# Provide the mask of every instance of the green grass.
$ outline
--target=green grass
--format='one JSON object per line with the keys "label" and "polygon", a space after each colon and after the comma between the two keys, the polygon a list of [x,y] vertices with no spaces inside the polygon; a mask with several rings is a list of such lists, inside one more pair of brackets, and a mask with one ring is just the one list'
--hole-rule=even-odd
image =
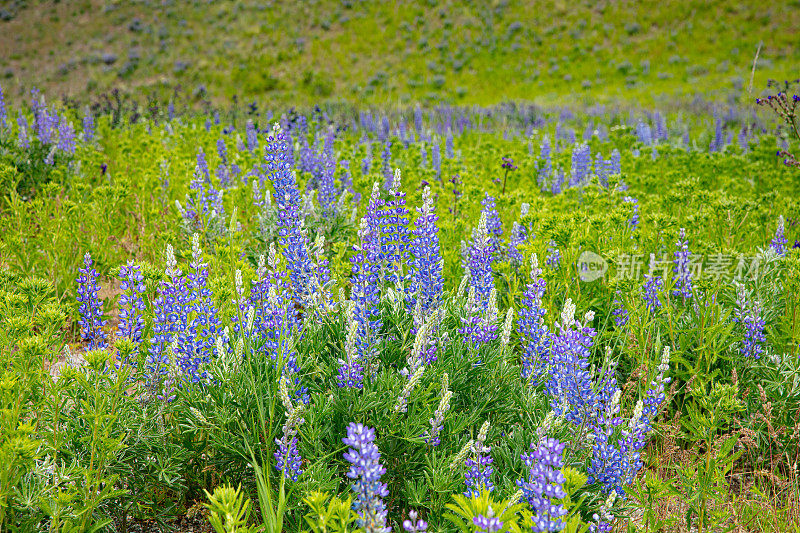
{"label": "green grass", "polygon": [[[443,100],[461,104],[489,104],[504,100],[524,100],[553,104],[637,102],[649,106],[691,101],[696,95],[740,98],[748,91],[754,55],[762,44],[753,84],[756,93],[770,79],[796,78],[800,55],[795,29],[800,26],[800,1],[770,3],[722,1],[565,2],[561,0],[534,2],[360,2],[355,0],[302,2],[182,2],[81,0],[70,2],[22,2],[11,21],[0,23],[0,73],[4,90],[17,100],[35,85],[47,93],[84,101],[117,86],[143,100],[149,92],[167,97],[178,86],[190,99],[203,85],[214,100],[227,102],[233,96],[266,102],[268,106],[309,105],[329,100],[390,105]],[[111,65],[102,61],[107,53],[117,57]]]}

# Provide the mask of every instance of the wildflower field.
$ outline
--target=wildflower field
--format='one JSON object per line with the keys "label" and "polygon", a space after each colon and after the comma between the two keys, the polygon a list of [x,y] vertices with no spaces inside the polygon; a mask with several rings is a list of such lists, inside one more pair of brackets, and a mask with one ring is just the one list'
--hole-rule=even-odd
{"label": "wildflower field", "polygon": [[[449,81],[438,97],[407,93],[391,104],[377,100],[405,89],[393,84],[346,100],[341,80],[314,90],[315,76],[293,105],[288,92],[240,102],[234,83],[207,100],[216,78],[203,70],[194,74],[211,86],[191,96],[176,92],[140,98],[145,89],[52,96],[19,80],[0,84],[0,532],[125,532],[154,531],[277,532],[685,532],[800,531],[800,118],[800,82],[766,82],[728,97],[673,99],[662,107],[633,97],[647,88],[606,73],[632,100],[531,103],[518,79],[512,103],[491,102],[491,88],[476,84],[483,103],[458,101]],[[4,11],[13,25],[36,12],[16,4]],[[15,69],[28,58],[24,49],[13,56]],[[38,80],[58,91],[72,84]],[[458,70],[452,75],[467,86],[471,78]],[[778,53],[779,73],[792,62]]]}

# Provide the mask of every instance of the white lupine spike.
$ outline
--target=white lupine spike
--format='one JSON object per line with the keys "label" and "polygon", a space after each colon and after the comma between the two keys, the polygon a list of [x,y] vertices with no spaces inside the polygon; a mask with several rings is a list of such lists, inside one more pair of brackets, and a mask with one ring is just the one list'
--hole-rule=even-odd
{"label": "white lupine spike", "polygon": [[401,186],[401,172],[399,168],[395,168],[391,189],[392,192],[395,193],[400,190]]}
{"label": "white lupine spike", "polygon": [[395,413],[407,412],[407,403],[408,399],[424,373],[425,367],[423,366],[419,366],[407,382],[401,392],[393,409]]}
{"label": "white lupine spike", "polygon": [[467,456],[474,447],[474,440],[471,439],[465,443],[465,444],[458,453],[454,457],[451,463],[451,469],[457,467],[462,466]]}
{"label": "white lupine spike", "polygon": [[217,358],[221,360],[226,357],[226,352],[224,348],[224,342],[222,336],[216,338],[215,345],[216,352]]}
{"label": "white lupine spike", "polygon": [[255,315],[255,309],[251,306],[249,306],[247,311],[246,318],[246,329],[248,333],[252,331]]}
{"label": "white lupine spike", "polygon": [[265,189],[264,194],[264,202],[266,206],[271,206],[272,204],[272,197],[271,192],[267,189]]}
{"label": "white lupine spike", "polygon": [[258,259],[256,274],[256,276],[259,281],[264,279],[266,274],[266,264],[265,257],[262,253]]}
{"label": "white lupine spike", "polygon": [[168,275],[170,275],[177,270],[177,262],[175,257],[174,250],[171,244],[167,244],[166,249],[166,271]]}
{"label": "white lupine spike", "polygon": [[244,287],[241,270],[237,269],[235,272],[235,290],[237,294],[242,298],[244,294]]}
{"label": "white lupine spike", "polygon": [[271,307],[275,308],[279,306],[279,300],[277,295],[276,288],[274,284],[270,284],[268,291],[268,302]]}
{"label": "white lupine spike", "polygon": [[538,258],[538,254],[534,252],[531,257],[531,279],[535,278],[538,274],[539,265]]}
{"label": "white lupine spike", "polygon": [[562,311],[561,316],[562,327],[568,327],[573,324],[575,315],[576,307],[571,298],[568,298],[565,303]]}
{"label": "white lupine spike", "polygon": [[281,377],[279,381],[279,395],[282,403],[287,412],[287,416],[293,412],[294,408],[288,392],[288,388],[286,383],[287,379],[285,377]]}
{"label": "white lupine spike", "polygon": [[513,308],[509,308],[506,315],[501,334],[501,342],[504,347],[509,344],[513,323],[514,315]]}
{"label": "white lupine spike", "polygon": [[186,212],[179,200],[175,199],[175,205],[181,217],[185,218]]}
{"label": "white lupine spike", "polygon": [[522,203],[521,206],[521,217],[524,217],[528,215],[530,208],[530,204],[528,203]]}
{"label": "white lupine spike", "polygon": [[470,274],[468,269],[462,278],[457,291],[457,297],[462,298],[470,279]]}
{"label": "white lupine spike", "polygon": [[591,323],[591,322],[594,318],[595,314],[594,311],[590,310],[588,311],[587,311],[584,317],[584,323],[586,324]]}
{"label": "white lupine spike", "polygon": [[669,368],[670,358],[670,347],[668,345],[664,347],[662,355],[658,369],[659,373],[663,374],[667,372]]}

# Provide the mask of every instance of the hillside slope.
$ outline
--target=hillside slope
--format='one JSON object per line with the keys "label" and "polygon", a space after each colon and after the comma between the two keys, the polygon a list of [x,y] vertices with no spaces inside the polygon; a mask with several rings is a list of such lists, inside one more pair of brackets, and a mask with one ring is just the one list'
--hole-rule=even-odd
{"label": "hillside slope", "polygon": [[443,99],[457,104],[492,103],[509,98],[553,103],[570,94],[570,102],[635,100],[641,103],[689,100],[698,94],[742,96],[748,89],[753,59],[759,43],[763,42],[753,86],[759,91],[769,79],[797,78],[800,52],[795,30],[800,27],[800,1],[774,2],[765,7],[753,1],[721,0],[713,3],[702,0],[587,1],[403,2],[345,0],[300,2],[232,1],[81,0],[55,3],[17,0],[0,9],[0,13],[0,82],[11,99],[18,99],[34,85],[51,95],[66,95],[80,100],[115,87],[166,96],[178,85],[186,94],[226,100],[235,95],[286,104],[308,104],[330,99],[376,103],[403,103]]}

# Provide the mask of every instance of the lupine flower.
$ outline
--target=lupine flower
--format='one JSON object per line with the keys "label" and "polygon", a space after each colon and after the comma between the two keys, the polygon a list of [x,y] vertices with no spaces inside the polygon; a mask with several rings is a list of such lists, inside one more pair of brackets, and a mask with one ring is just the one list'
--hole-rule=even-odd
{"label": "lupine flower", "polygon": [[0,129],[4,129],[8,127],[7,116],[8,118],[6,106],[2,89],[2,86],[0,86]]}
{"label": "lupine flower", "polygon": [[502,531],[503,527],[503,522],[498,518],[493,516],[491,508],[489,508],[488,517],[481,514],[473,518],[473,523],[476,528],[478,533],[498,533]]}
{"label": "lupine flower", "polygon": [[449,377],[446,371],[443,375],[441,388],[442,392],[442,396],[439,404],[434,414],[433,418],[429,419],[431,428],[422,435],[426,443],[434,447],[440,445],[440,440],[439,436],[444,426],[444,418],[450,407],[450,401],[453,395],[449,388]]}
{"label": "lupine flower", "polygon": [[83,127],[83,138],[85,142],[91,142],[94,138],[94,117],[88,107],[87,107],[84,112],[82,123]]}
{"label": "lupine flower", "polygon": [[485,445],[489,427],[489,423],[487,419],[482,425],[477,438],[473,446],[473,457],[467,459],[464,463],[468,470],[465,474],[465,482],[467,489],[464,495],[468,497],[475,497],[480,496],[481,492],[486,491],[491,492],[494,486],[491,480],[491,476],[493,472],[492,464],[493,460],[490,454],[491,447]]}
{"label": "lupine flower", "polygon": [[786,246],[787,240],[784,235],[785,227],[784,219],[781,214],[778,219],[778,225],[774,236],[769,246],[780,256],[784,256],[786,252]]}
{"label": "lupine flower", "polygon": [[439,145],[438,140],[434,140],[434,141],[431,147],[431,154],[432,166],[438,178],[441,174],[441,154]]}
{"label": "lupine flower", "polygon": [[579,185],[582,185],[588,176],[591,165],[591,151],[588,145],[584,144],[577,147],[573,150],[571,164],[571,172],[569,184],[570,187],[575,187]]}
{"label": "lupine flower", "polygon": [[362,220],[358,233],[359,242],[354,247],[355,253],[351,259],[353,280],[353,287],[351,293],[351,298],[355,303],[355,316],[359,325],[358,332],[358,351],[361,358],[366,359],[371,359],[381,327],[381,321],[378,309],[380,285],[380,272],[381,266],[379,242],[380,237],[379,218],[379,211],[384,202],[379,197],[379,187],[376,181],[366,215]]}
{"label": "lupine flower", "polygon": [[296,406],[292,404],[285,378],[280,380],[280,396],[286,412],[286,420],[282,428],[282,435],[280,439],[276,438],[275,443],[278,447],[274,455],[276,460],[275,467],[278,472],[282,472],[286,479],[296,481],[303,472],[301,468],[302,460],[297,448],[297,435],[299,426],[303,424],[304,420],[301,415],[304,408],[303,404]]}
{"label": "lupine flower", "polygon": [[637,199],[629,196],[626,196],[622,198],[623,202],[632,204],[633,214],[629,221],[629,225],[632,230],[636,230],[638,226],[639,222],[639,208]]}
{"label": "lupine flower", "polygon": [[494,288],[494,279],[492,266],[495,258],[495,250],[488,230],[489,224],[487,211],[485,207],[481,214],[478,227],[473,231],[472,240],[468,248],[467,267],[470,277],[470,287],[475,290],[475,295],[482,309],[487,309],[489,296]]}
{"label": "lupine flower", "polygon": [[18,129],[18,142],[19,146],[23,149],[28,149],[30,145],[30,138],[28,132],[28,124],[26,118],[21,114],[19,114],[17,119]]}
{"label": "lupine flower", "polygon": [[352,312],[347,312],[347,329],[346,334],[345,353],[346,359],[339,359],[338,386],[349,388],[363,388],[364,369],[361,363],[357,345],[359,325]]}
{"label": "lupine flower", "polygon": [[418,366],[418,367],[411,376],[404,386],[398,397],[393,410],[396,413],[403,413],[407,412],[408,400],[409,397],[420,380],[424,372],[425,368],[424,366]]}
{"label": "lupine flower", "polygon": [[590,533],[612,533],[613,529],[612,524],[614,516],[611,512],[611,508],[612,508],[617,496],[616,491],[612,491],[600,507],[599,512],[594,514],[593,517],[594,522],[590,525],[589,529]]}
{"label": "lupine flower", "polygon": [[258,147],[258,141],[256,128],[252,120],[248,119],[246,123],[246,128],[247,148],[251,153],[255,151]]}
{"label": "lupine flower", "polygon": [[336,192],[334,179],[337,163],[335,159],[324,152],[322,158],[323,162],[322,164],[323,170],[318,185],[318,198],[323,211],[323,217],[330,218],[335,215],[336,199]]}
{"label": "lupine flower", "polygon": [[649,125],[641,121],[636,125],[636,134],[639,141],[646,146],[650,146],[653,142],[651,129]]}
{"label": "lupine flower", "polygon": [[71,154],[75,154],[75,134],[73,125],[63,116],[58,119],[58,140],[57,149],[63,152]]}
{"label": "lupine flower", "polygon": [[658,292],[663,284],[662,278],[654,276],[655,262],[654,254],[650,254],[650,262],[649,273],[645,277],[645,281],[643,285],[644,293],[644,298],[647,309],[652,315],[659,308],[663,305],[662,304],[658,296]]}
{"label": "lupine flower", "polygon": [[619,299],[619,292],[617,292],[614,299],[612,303],[613,307],[612,316],[614,317],[614,321],[617,328],[621,328],[628,324],[629,319],[629,315],[627,310]]}
{"label": "lupine flower", "polygon": [[413,232],[414,238],[409,247],[410,255],[409,267],[410,271],[410,283],[408,291],[408,298],[409,306],[415,306],[419,303],[424,317],[441,304],[443,287],[443,278],[442,274],[443,264],[440,248],[437,223],[438,219],[429,186],[424,188],[422,196],[422,205],[417,210],[418,214]]}
{"label": "lupine flower", "polygon": [[384,180],[384,189],[389,189],[393,182],[393,175],[391,163],[392,154],[391,149],[391,141],[386,141],[381,155],[382,165],[382,173]]}
{"label": "lupine flower", "polygon": [[549,360],[550,377],[546,385],[546,390],[551,399],[551,406],[557,416],[562,416],[579,427],[592,420],[597,406],[597,393],[593,385],[592,378],[588,370],[590,350],[593,345],[593,339],[596,334],[595,330],[588,325],[593,318],[593,313],[588,311],[584,319],[586,326],[574,318],[575,306],[570,298],[566,300],[558,325],[559,335],[553,335]]}
{"label": "lupine flower", "polygon": [[501,345],[504,347],[508,346],[510,339],[513,323],[513,308],[509,308],[506,314],[501,334]]}
{"label": "lupine flower", "polygon": [[740,354],[745,357],[759,359],[763,351],[763,344],[766,339],[764,332],[765,321],[761,315],[762,308],[760,302],[749,300],[743,285],[740,285],[737,290],[737,299],[733,320],[741,325],[744,330],[743,340],[739,350]]}
{"label": "lupine flower", "polygon": [[366,152],[365,156],[362,160],[362,174],[366,175],[370,172],[372,164],[372,147],[371,143],[366,143]]}
{"label": "lupine flower", "polygon": [[380,463],[380,452],[374,442],[375,438],[375,433],[374,429],[352,422],[347,429],[347,436],[343,440],[344,444],[350,447],[343,457],[351,464],[347,477],[356,481],[351,488],[357,495],[351,507],[358,513],[357,527],[364,529],[365,533],[387,533],[392,529],[386,526],[386,517],[387,513],[383,500],[390,494],[386,485],[380,481],[381,477],[386,471]]}
{"label": "lupine flower", "polygon": [[542,301],[546,288],[546,282],[541,276],[542,272],[538,264],[538,256],[534,253],[531,258],[531,281],[527,286],[520,303],[519,318],[517,325],[517,329],[524,352],[522,356],[522,377],[527,380],[533,385],[537,385],[546,368],[549,354],[550,340],[549,330],[543,321],[546,310],[543,306]]}
{"label": "lupine flower", "polygon": [[552,152],[548,136],[545,136],[542,142],[540,154],[540,161],[541,161],[538,172],[537,179],[540,188],[544,188],[545,184],[551,177],[553,172],[552,161]]}
{"label": "lupine flower", "polygon": [[548,246],[548,255],[546,259],[546,265],[553,270],[558,270],[560,266],[561,255],[555,241],[551,240]]}
{"label": "lupine flower", "polygon": [[120,310],[119,315],[120,321],[117,332],[117,337],[126,337],[138,344],[142,341],[142,333],[144,326],[144,312],[146,308],[142,296],[145,291],[144,279],[140,271],[140,267],[129,260],[126,266],[122,266],[119,277],[121,281],[120,288],[122,292],[119,301]]}
{"label": "lupine flower", "polygon": [[497,211],[495,198],[486,193],[484,199],[480,202],[483,208],[482,211],[486,216],[486,228],[489,234],[493,249],[493,253],[496,257],[500,250],[500,245],[499,243],[503,233],[502,224],[498,211]]}
{"label": "lupine flower", "polygon": [[105,324],[103,319],[102,304],[98,297],[100,288],[97,282],[98,273],[92,266],[93,262],[88,251],[84,257],[84,267],[79,269],[77,299],[80,304],[79,308],[82,339],[88,343],[87,350],[103,349],[107,347],[106,340],[106,334],[102,329]]}
{"label": "lupine flower", "polygon": [[674,296],[687,299],[692,297],[692,274],[690,268],[690,253],[688,247],[688,243],[685,233],[685,229],[681,228],[679,234],[678,242],[676,244],[677,249],[674,255],[674,265],[673,269],[674,273],[673,281],[675,282],[675,289],[672,291]]}
{"label": "lupine flower", "polygon": [[521,264],[524,258],[519,249],[521,245],[527,241],[528,232],[525,226],[515,221],[513,224],[507,252],[510,260],[516,264]]}
{"label": "lupine flower", "polygon": [[[555,504],[554,500],[566,497],[566,493],[563,488],[565,479],[561,469],[564,467],[563,454],[566,445],[553,438],[545,438],[532,453],[520,455],[529,470],[527,479],[521,479],[516,482],[517,486],[523,491],[523,497],[531,507],[533,514],[533,522],[532,531],[537,532],[560,531],[564,526],[562,518],[568,511],[560,504]],[[534,449],[533,442],[530,449]]]}
{"label": "lupine flower", "polygon": [[410,233],[408,229],[408,210],[405,206],[406,202],[406,193],[401,190],[401,177],[400,170],[396,168],[389,193],[389,199],[384,203],[385,207],[380,210],[380,256],[383,263],[385,281],[389,283],[397,281],[404,278],[404,266],[409,254]]}
{"label": "lupine flower", "polygon": [[446,135],[445,142],[445,154],[448,159],[452,159],[454,156],[453,139],[452,130],[448,128]]}
{"label": "lupine flower", "polygon": [[288,137],[276,123],[272,135],[267,138],[266,146],[265,167],[275,191],[275,199],[278,209],[279,240],[282,253],[286,259],[288,271],[296,301],[305,302],[311,298],[313,287],[311,281],[314,269],[308,251],[308,239],[298,210],[300,202],[299,194],[294,175],[286,157]]}
{"label": "lupine flower", "polygon": [[417,533],[426,532],[428,526],[427,522],[421,519],[418,519],[418,514],[416,510],[410,510],[409,513],[409,519],[403,520],[403,527],[406,532],[411,533]]}
{"label": "lupine flower", "polygon": [[427,167],[427,154],[425,146],[425,143],[421,143],[420,146],[420,166],[423,168]]}
{"label": "lupine flower", "polygon": [[612,152],[610,158],[610,175],[617,175],[621,174],[621,155],[618,149],[615,148]]}

